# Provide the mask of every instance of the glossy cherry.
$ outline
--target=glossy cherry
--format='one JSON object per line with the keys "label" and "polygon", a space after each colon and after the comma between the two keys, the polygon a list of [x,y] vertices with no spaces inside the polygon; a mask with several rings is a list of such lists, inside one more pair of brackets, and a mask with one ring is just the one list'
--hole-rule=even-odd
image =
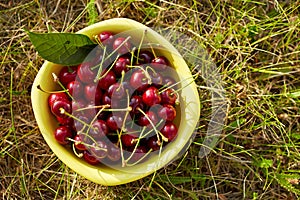
{"label": "glossy cherry", "polygon": [[97,103],[101,101],[102,95],[102,91],[99,89],[98,88],[97,84],[91,83],[92,84],[85,85],[84,90],[84,95],[85,99],[89,102],[92,102]]}
{"label": "glossy cherry", "polygon": [[139,55],[138,60],[138,64],[144,64],[151,63],[151,62],[154,58],[153,52],[152,54],[151,52],[146,50],[142,50],[141,52],[140,50],[138,57]]}
{"label": "glossy cherry", "polygon": [[141,113],[139,118],[138,116],[138,124],[141,126],[148,126],[148,128],[153,128],[153,127],[148,119],[149,118],[154,126],[157,125],[158,121],[157,115],[153,112],[152,111],[148,111],[144,114],[146,114],[146,116],[142,114]]}
{"label": "glossy cherry", "polygon": [[143,91],[147,86],[148,88],[149,82],[149,80],[145,74],[146,73],[142,70],[135,70],[131,76],[130,79],[130,85],[135,89],[140,90],[138,91]]}
{"label": "glossy cherry", "polygon": [[93,156],[97,158],[98,159],[102,159],[106,157],[108,152],[107,146],[107,142],[104,140],[99,140],[97,141],[95,141],[97,142],[92,144],[92,147],[89,148],[89,150]]}
{"label": "glossy cherry", "polygon": [[151,137],[147,140],[147,146],[153,150],[154,151],[156,151],[160,149],[161,147],[160,142],[159,144],[158,139],[156,135]]}
{"label": "glossy cherry", "polygon": [[159,57],[154,58],[151,63],[152,63],[151,65],[154,69],[158,70],[162,70],[161,71],[166,69],[168,66],[168,62],[166,58],[167,57],[161,56],[157,56]]}
{"label": "glossy cherry", "polygon": [[48,105],[51,107],[55,101],[61,100],[68,101],[69,99],[68,95],[66,93],[62,92],[57,92],[59,93],[51,93],[49,97],[48,98]]}
{"label": "glossy cherry", "polygon": [[64,67],[63,67],[59,73],[58,77],[60,82],[66,87],[68,84],[69,83],[75,80],[77,75],[77,66],[66,66]]}
{"label": "glossy cherry", "polygon": [[119,130],[122,126],[123,124],[123,120],[124,120],[122,116],[120,115],[115,115],[111,114],[111,116],[110,114],[106,120],[106,123],[109,128],[111,131],[115,131]]}
{"label": "glossy cherry", "polygon": [[177,135],[178,130],[175,124],[171,122],[166,122],[166,123],[163,128],[162,128],[160,132],[168,139],[168,143],[169,142],[175,139]]}
{"label": "glossy cherry", "polygon": [[128,105],[130,105],[132,109],[131,114],[135,114],[140,113],[139,109],[144,110],[145,106],[146,107],[141,96],[137,95],[133,95],[130,100],[130,104]]}
{"label": "glossy cherry", "polygon": [[57,142],[63,145],[65,145],[69,143],[70,141],[69,142],[68,138],[72,138],[72,133],[70,129],[65,126],[59,126],[59,127],[55,129],[54,134],[54,136]]}
{"label": "glossy cherry", "polygon": [[81,151],[87,150],[84,139],[85,136],[82,134],[78,134],[74,136],[74,145],[77,150],[83,150]]}
{"label": "glossy cherry", "polygon": [[130,69],[126,66],[130,65],[130,57],[125,55],[124,56],[120,56],[117,60],[113,67],[114,68],[112,68],[115,73],[117,77],[120,77],[122,73],[122,71],[126,72]]}
{"label": "glossy cherry", "polygon": [[83,62],[85,63],[81,63],[78,67],[77,73],[79,78],[81,82],[86,83],[92,83],[94,80],[96,76],[97,72],[96,70],[92,70],[91,67],[92,69],[92,64],[89,62]]}
{"label": "glossy cherry", "polygon": [[89,135],[93,137],[96,140],[102,139],[103,137],[109,133],[109,129],[104,120],[99,120],[99,119],[94,122],[93,123],[90,129],[89,130]]}
{"label": "glossy cherry", "polygon": [[87,150],[83,152],[83,157],[86,162],[92,165],[96,165],[100,163],[99,159],[97,158],[93,155]]}
{"label": "glossy cherry", "polygon": [[73,97],[78,98],[76,97],[81,97],[83,93],[83,86],[80,82],[75,80],[76,81],[72,81],[68,83],[67,87],[68,91]]}
{"label": "glossy cherry", "polygon": [[159,117],[168,121],[172,121],[174,120],[176,116],[176,112],[175,108],[171,105],[170,104],[166,104],[162,106],[164,107],[162,108],[158,111],[158,115]]}
{"label": "glossy cherry", "polygon": [[115,39],[113,43],[113,49],[116,50],[117,48],[117,52],[121,54],[126,54],[124,53],[130,52],[131,48],[131,45],[129,41],[127,40],[128,41],[124,41],[127,39],[123,37],[119,37]]}
{"label": "glossy cherry", "polygon": [[99,33],[97,37],[100,42],[104,45],[108,45],[112,43],[114,39],[113,33],[109,31],[104,31],[100,33],[100,35]]}
{"label": "glossy cherry", "polygon": [[107,91],[109,96],[114,99],[120,99],[125,97],[125,90],[122,84],[118,83],[115,83],[110,86],[109,87]]}
{"label": "glossy cherry", "polygon": [[102,72],[102,76],[103,75],[105,76],[101,78],[98,83],[98,87],[104,90],[107,90],[109,87],[111,85],[115,83],[116,83],[116,77],[115,73],[111,70],[107,72],[106,70]]}
{"label": "glossy cherry", "polygon": [[123,146],[124,145],[127,147],[133,146],[137,143],[138,139],[138,137],[134,134],[123,134],[121,137],[121,141]]}
{"label": "glossy cherry", "polygon": [[164,92],[161,92],[161,103],[164,104],[168,104],[173,105],[175,104],[177,99],[177,95],[174,90],[175,89],[169,88],[165,90],[162,91]]}
{"label": "glossy cherry", "polygon": [[153,106],[154,104],[158,104],[160,103],[162,99],[159,93],[159,91],[156,87],[152,86],[150,87],[143,93],[142,98],[143,102],[147,105],[149,106]]}
{"label": "glossy cherry", "polygon": [[54,102],[51,106],[51,111],[56,117],[65,118],[68,116],[63,112],[64,109],[64,112],[70,113],[72,112],[71,103],[69,100],[58,100]]}

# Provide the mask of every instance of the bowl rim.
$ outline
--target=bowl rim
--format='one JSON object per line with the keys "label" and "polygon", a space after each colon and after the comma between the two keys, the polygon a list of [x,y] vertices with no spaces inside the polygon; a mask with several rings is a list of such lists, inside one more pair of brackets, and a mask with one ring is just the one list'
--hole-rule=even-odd
{"label": "bowl rim", "polygon": [[[144,162],[130,169],[126,169],[126,172],[122,171],[112,170],[90,165],[73,155],[65,149],[66,148],[53,140],[53,134],[49,133],[53,124],[51,124],[50,117],[41,109],[41,105],[46,106],[45,98],[47,98],[47,94],[42,94],[37,88],[37,86],[44,82],[43,76],[53,70],[52,68],[57,65],[50,62],[45,61],[38,73],[33,83],[31,94],[31,98],[34,115],[40,130],[46,142],[51,149],[61,161],[73,170],[82,176],[96,183],[109,186],[110,185],[118,185],[134,181],[142,178],[165,166],[174,160],[186,145],[191,143],[190,138],[192,138],[200,116],[200,103],[198,91],[194,82],[191,83],[182,90],[185,97],[186,97],[182,103],[189,105],[188,113],[181,113],[186,116],[180,123],[180,130],[184,132],[184,137],[178,138],[173,142],[169,144],[171,146],[165,149],[161,154],[161,160],[157,163],[155,165],[147,163],[146,169],[140,169]],[[180,63],[180,68],[174,69],[178,72],[180,80],[187,77],[192,77],[191,73],[186,63],[173,45],[169,43],[166,39],[150,28],[136,21],[125,18],[112,18],[114,19],[105,20],[84,28],[77,32],[91,37],[97,33],[103,31],[109,27],[119,27],[119,29],[131,28],[146,29],[156,38],[157,37],[159,43],[164,45],[167,49],[171,49],[171,56],[175,56],[174,59]],[[50,122],[47,126],[44,124]]]}

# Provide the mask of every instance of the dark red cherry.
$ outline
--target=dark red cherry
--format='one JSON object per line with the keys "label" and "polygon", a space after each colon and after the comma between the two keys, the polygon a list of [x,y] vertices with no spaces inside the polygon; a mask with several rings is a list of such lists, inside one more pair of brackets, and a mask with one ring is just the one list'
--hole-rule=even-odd
{"label": "dark red cherry", "polygon": [[98,159],[102,159],[106,157],[108,152],[106,141],[102,140],[98,140],[98,141],[95,142],[97,143],[93,143],[91,147],[89,149],[92,155]]}
{"label": "dark red cherry", "polygon": [[126,41],[125,42],[126,38],[122,37],[118,37],[120,38],[116,38],[113,43],[113,49],[116,50],[117,48],[117,52],[121,54],[126,54],[124,53],[130,52],[131,49],[131,45],[129,41],[128,40]]}
{"label": "dark red cherry", "polygon": [[55,101],[62,100],[68,101],[69,99],[68,95],[66,93],[62,92],[57,92],[59,93],[54,93],[50,94],[50,96],[48,98],[48,105],[51,107]]}
{"label": "dark red cherry", "polygon": [[93,137],[96,140],[102,139],[104,136],[108,134],[109,130],[108,126],[107,126],[105,121],[103,120],[99,120],[99,119],[94,122],[93,123],[89,130],[89,135]]}
{"label": "dark red cherry", "polygon": [[97,84],[91,83],[92,84],[85,85],[84,90],[84,95],[86,100],[90,102],[94,102],[97,103],[101,101],[102,95],[102,91],[99,89],[98,88]]}
{"label": "dark red cherry", "polygon": [[76,136],[75,134],[74,141],[74,145],[77,150],[83,150],[81,151],[87,150],[85,143],[85,139],[83,138],[86,137],[82,134],[77,134]]}
{"label": "dark red cherry", "polygon": [[178,130],[175,124],[171,122],[166,122],[166,123],[163,128],[162,128],[160,132],[168,139],[168,143],[169,142],[175,139],[177,135]]}
{"label": "dark red cherry", "polygon": [[72,96],[76,98],[77,97],[81,97],[81,96],[83,93],[83,86],[80,82],[75,80],[76,81],[69,82],[67,86],[68,91]]}
{"label": "dark red cherry", "polygon": [[129,65],[130,65],[130,57],[123,55],[125,56],[120,56],[117,60],[113,67],[114,68],[112,68],[115,73],[117,77],[121,77],[122,71],[126,72],[130,69],[126,66]]}
{"label": "dark red cherry", "polygon": [[164,77],[163,79],[163,83],[162,84],[166,87],[170,86],[176,88],[175,82],[176,83],[174,79],[170,77]]}
{"label": "dark red cherry", "polygon": [[100,163],[99,159],[94,156],[87,150],[83,152],[83,157],[86,162],[92,165],[96,165]]}
{"label": "dark red cherry", "polygon": [[77,75],[77,66],[66,66],[64,67],[63,67],[59,73],[58,77],[60,82],[66,87],[68,84],[69,83],[75,80]]}
{"label": "dark red cherry", "polygon": [[137,95],[133,95],[130,100],[130,104],[128,105],[130,105],[132,109],[131,113],[134,114],[140,113],[139,109],[144,110],[145,106],[145,104],[144,104],[141,96]]}
{"label": "dark red cherry", "polygon": [[135,148],[133,147],[131,147],[130,152],[131,150],[133,154],[131,158],[130,159],[130,163],[134,163],[140,161],[142,158],[147,152],[147,150],[145,146],[139,146]]}
{"label": "dark red cherry", "polygon": [[94,80],[96,76],[97,72],[96,70],[92,70],[91,67],[92,69],[92,64],[89,62],[83,62],[85,63],[81,63],[78,67],[77,73],[80,80],[82,82],[88,84],[86,83],[90,83],[94,82]]}
{"label": "dark red cherry", "polygon": [[158,115],[159,117],[168,121],[172,121],[174,120],[176,116],[176,112],[175,108],[171,105],[170,104],[166,104],[162,106],[164,107],[162,108],[158,111]]}
{"label": "dark red cherry", "polygon": [[111,131],[115,131],[121,128],[123,124],[123,120],[124,120],[122,116],[120,115],[114,115],[110,114],[106,121],[106,123],[107,125]]}
{"label": "dark red cherry", "polygon": [[69,117],[62,118],[60,117],[56,117],[56,118],[60,125],[66,125],[73,126],[74,122],[73,118]]}
{"label": "dark red cherry", "polygon": [[113,33],[108,31],[104,31],[99,34],[98,35],[98,39],[103,45],[107,45],[112,44],[112,43],[114,39]]}
{"label": "dark red cherry", "polygon": [[108,73],[105,69],[105,71],[101,73],[104,75],[106,75],[100,79],[98,83],[98,87],[104,90],[107,90],[109,87],[111,85],[115,83],[116,83],[116,76],[112,70],[111,69]]}
{"label": "dark red cherry", "polygon": [[147,126],[149,128],[153,128],[153,127],[148,119],[149,118],[154,126],[156,126],[158,122],[158,120],[157,116],[154,112],[150,111],[148,111],[145,113],[147,116],[147,117],[144,115],[142,113],[138,119],[138,124],[141,126]]}
{"label": "dark red cherry", "polygon": [[167,61],[166,57],[162,56],[157,56],[159,57],[154,58],[151,63],[152,63],[151,65],[154,69],[159,70],[164,70],[166,69],[168,65],[168,61]]}
{"label": "dark red cherry", "polygon": [[54,102],[51,107],[51,111],[56,117],[65,118],[68,116],[64,113],[63,114],[63,110],[68,113],[70,114],[72,112],[71,103],[69,100],[58,100]]}
{"label": "dark red cherry", "polygon": [[63,145],[65,145],[69,143],[70,141],[67,139],[72,137],[72,133],[70,129],[65,126],[59,126],[59,127],[55,129],[54,134],[54,136],[57,142]]}
{"label": "dark red cherry", "polygon": [[121,152],[119,147],[116,145],[112,143],[113,144],[108,145],[108,153],[107,155],[108,159],[109,159],[114,162],[120,160],[121,156]]}
{"label": "dark red cherry", "polygon": [[87,103],[86,102],[84,99],[81,99],[77,98],[79,99],[74,99],[72,102],[72,111],[75,112],[79,109],[83,109],[82,108],[86,107]]}
{"label": "dark red cherry", "polygon": [[146,105],[151,106],[155,104],[159,104],[160,103],[162,99],[157,88],[153,86],[150,87],[143,93],[142,98],[143,101]]}
{"label": "dark red cherry", "polygon": [[139,52],[138,60],[138,64],[144,64],[151,63],[151,62],[154,58],[153,52],[152,54],[151,52],[146,50],[143,50]]}
{"label": "dark red cherry", "polygon": [[152,84],[157,87],[161,86],[163,82],[163,78],[161,74],[157,72],[155,72],[151,70],[148,71],[148,72],[151,78]]}
{"label": "dark red cherry", "polygon": [[161,147],[160,142],[159,144],[158,139],[156,135],[151,137],[147,140],[147,146],[153,150],[154,151],[156,151],[160,149]]}
{"label": "dark red cherry", "polygon": [[109,87],[107,91],[109,96],[114,99],[120,99],[125,97],[125,91],[123,85],[119,83],[115,83],[110,86]]}
{"label": "dark red cherry", "polygon": [[135,89],[140,90],[138,91],[143,91],[147,86],[148,88],[149,82],[149,81],[146,75],[145,76],[145,72],[141,70],[138,70],[134,71],[130,78],[130,85]]}
{"label": "dark red cherry", "polygon": [[138,139],[138,137],[134,134],[123,134],[121,137],[121,141],[123,146],[124,145],[127,147],[133,146],[137,143]]}
{"label": "dark red cherry", "polygon": [[167,89],[162,92],[161,93],[161,103],[163,104],[167,104],[174,105],[177,99],[177,96],[174,90],[175,89],[169,88]]}

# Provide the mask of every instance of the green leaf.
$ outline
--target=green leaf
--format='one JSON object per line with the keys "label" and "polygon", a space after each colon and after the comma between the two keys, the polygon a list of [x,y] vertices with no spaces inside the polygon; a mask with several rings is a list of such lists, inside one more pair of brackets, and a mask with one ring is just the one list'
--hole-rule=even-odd
{"label": "green leaf", "polygon": [[82,34],[68,33],[35,33],[28,31],[27,32],[32,43],[41,57],[44,59],[54,63],[68,66],[81,64],[87,56],[96,45],[88,36]]}

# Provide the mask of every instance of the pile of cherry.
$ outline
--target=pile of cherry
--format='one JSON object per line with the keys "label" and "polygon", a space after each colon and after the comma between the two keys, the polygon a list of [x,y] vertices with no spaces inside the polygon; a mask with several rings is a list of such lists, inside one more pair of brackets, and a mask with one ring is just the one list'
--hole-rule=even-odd
{"label": "pile of cherry", "polygon": [[58,75],[54,75],[54,80],[61,86],[62,90],[51,93],[48,99],[48,104],[52,113],[56,118],[59,124],[54,133],[55,138],[60,144],[70,146],[75,154],[94,166],[99,163],[119,163],[123,166],[134,165],[148,158],[151,152],[158,151],[176,138],[178,129],[173,122],[176,117],[176,109],[179,105],[178,96],[176,92],[176,80],[169,75],[170,62],[163,56],[157,56],[153,49],[140,49],[134,48],[129,37],[117,37],[110,32],[105,31],[95,37],[99,45],[97,49],[92,52],[90,58],[77,66],[66,66],[62,68]]}

